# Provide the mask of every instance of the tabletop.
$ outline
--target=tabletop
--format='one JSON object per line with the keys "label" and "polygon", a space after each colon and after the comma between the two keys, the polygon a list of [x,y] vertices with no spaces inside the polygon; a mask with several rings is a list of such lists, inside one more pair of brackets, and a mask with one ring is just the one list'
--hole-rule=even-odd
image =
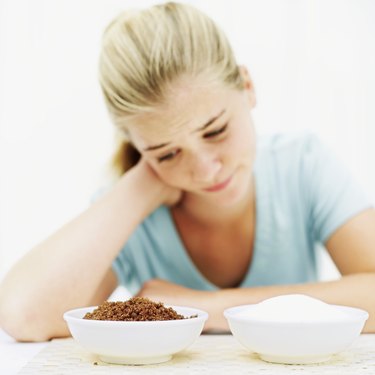
{"label": "tabletop", "polygon": [[53,340],[47,343],[18,343],[0,330],[0,374],[12,375],[17,374],[23,375],[42,374],[74,375],[95,374],[180,374],[257,374],[268,375],[297,373],[308,374],[335,374],[339,375],[348,374],[375,374],[375,334],[363,334],[345,351],[336,355],[329,361],[321,364],[309,365],[287,365],[268,363],[260,360],[258,356],[242,347],[232,335],[201,335],[194,344],[184,351],[174,356],[171,361],[156,365],[134,366],[111,365],[100,361],[96,356],[85,351],[71,338]]}
{"label": "tabletop", "polygon": [[10,375],[17,374],[20,369],[44,348],[49,344],[45,343],[19,343],[9,336],[0,328],[0,375]]}

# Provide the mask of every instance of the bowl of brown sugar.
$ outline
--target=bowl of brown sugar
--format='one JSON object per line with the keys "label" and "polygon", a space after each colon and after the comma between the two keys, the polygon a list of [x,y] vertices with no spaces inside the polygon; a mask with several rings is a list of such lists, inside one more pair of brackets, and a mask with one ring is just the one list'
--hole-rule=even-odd
{"label": "bowl of brown sugar", "polygon": [[85,349],[95,354],[104,362],[120,364],[130,364],[134,365],[162,363],[170,360],[173,355],[187,348],[198,338],[208,317],[206,312],[191,307],[175,306],[166,306],[160,302],[156,302],[140,297],[135,297],[125,301],[112,302],[106,301],[102,305],[71,310],[64,313],[64,318],[74,339]]}

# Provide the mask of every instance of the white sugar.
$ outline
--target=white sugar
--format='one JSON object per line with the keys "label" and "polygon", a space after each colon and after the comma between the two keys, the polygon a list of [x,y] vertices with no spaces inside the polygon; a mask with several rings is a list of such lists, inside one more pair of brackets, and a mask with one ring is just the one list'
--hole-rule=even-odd
{"label": "white sugar", "polygon": [[345,320],[349,316],[337,307],[308,296],[299,294],[292,294],[290,295],[286,295],[274,297],[263,301],[244,310],[240,313],[241,317],[247,317],[264,321],[283,322],[330,321]]}

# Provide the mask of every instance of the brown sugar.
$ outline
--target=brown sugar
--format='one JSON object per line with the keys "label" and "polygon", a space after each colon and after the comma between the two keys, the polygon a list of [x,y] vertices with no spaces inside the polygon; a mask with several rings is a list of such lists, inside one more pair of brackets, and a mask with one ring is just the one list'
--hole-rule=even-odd
{"label": "brown sugar", "polygon": [[83,319],[98,320],[121,321],[154,321],[175,320],[186,319],[185,317],[179,314],[172,308],[166,308],[162,302],[154,302],[147,298],[139,297],[134,297],[124,302],[119,301],[115,302],[110,302],[106,301],[90,313],[86,313]]}

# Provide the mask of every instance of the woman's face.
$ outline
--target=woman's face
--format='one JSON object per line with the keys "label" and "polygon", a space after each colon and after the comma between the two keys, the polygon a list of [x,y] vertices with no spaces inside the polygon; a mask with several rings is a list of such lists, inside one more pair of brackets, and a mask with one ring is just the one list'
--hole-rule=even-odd
{"label": "woman's face", "polygon": [[210,84],[203,85],[198,82],[182,82],[174,88],[173,94],[168,101],[154,112],[138,116],[132,122],[128,129],[132,142],[162,181],[168,184],[196,197],[207,199],[222,205],[229,205],[241,200],[249,191],[255,154],[255,137],[253,124],[250,111],[255,105],[255,98],[251,83],[247,82],[246,88],[241,91],[221,86]]}

